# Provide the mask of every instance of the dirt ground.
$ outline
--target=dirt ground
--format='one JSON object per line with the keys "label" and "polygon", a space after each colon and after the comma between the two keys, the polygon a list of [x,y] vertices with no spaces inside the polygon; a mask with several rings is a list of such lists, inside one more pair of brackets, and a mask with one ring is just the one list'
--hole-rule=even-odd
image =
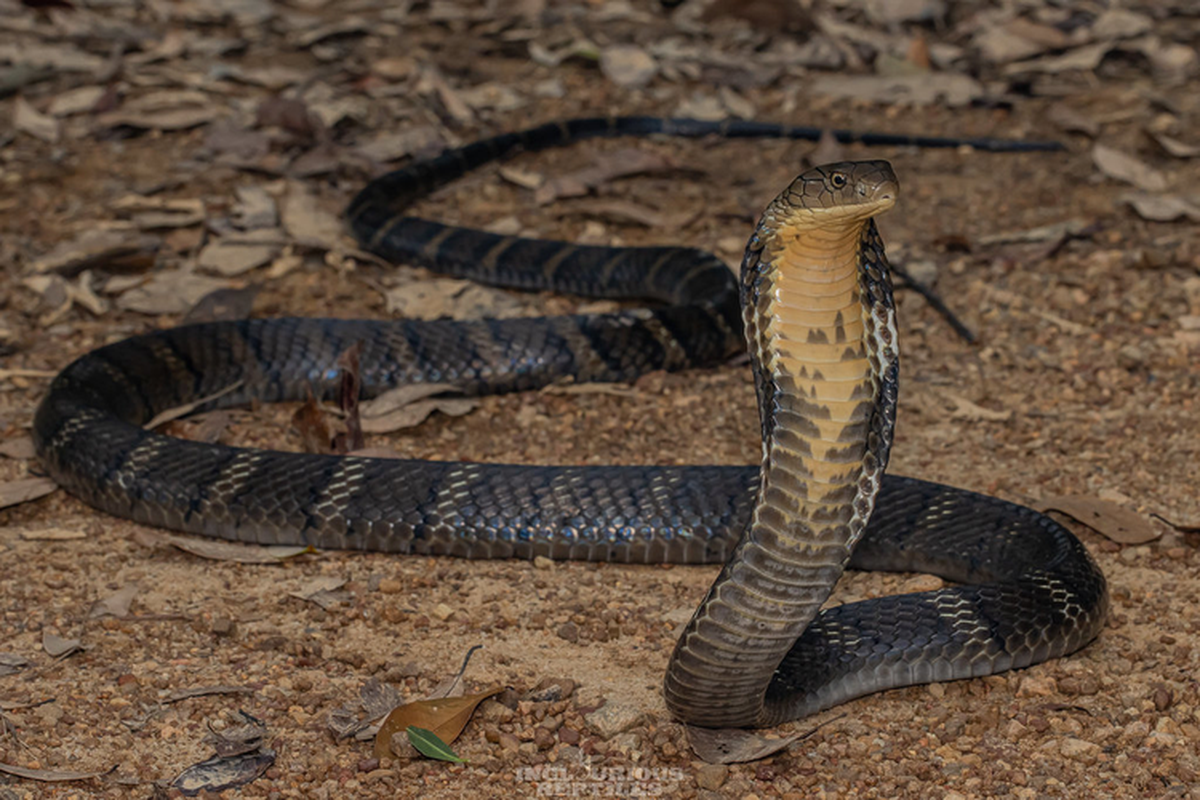
{"label": "dirt ground", "polygon": [[[671,12],[651,2],[394,3],[272,2],[0,2],[0,131],[0,447],[0,486],[40,474],[25,448],[33,412],[53,373],[98,344],[178,323],[202,294],[257,285],[252,314],[378,317],[415,312],[406,291],[437,312],[568,313],[593,301],[470,289],[362,257],[331,219],[370,175],[446,145],[554,119],[610,113],[757,118],[861,130],[1060,139],[1067,152],[1018,154],[821,145],[809,142],[633,140],[587,142],[486,167],[419,203],[420,216],[529,235],[606,243],[682,243],[707,248],[735,264],[758,211],[812,158],[889,158],[903,182],[900,205],[879,223],[893,260],[930,282],[980,338],[964,343],[919,296],[901,292],[902,391],[892,470],[1029,503],[1074,494],[1098,509],[1095,526],[1144,528],[1155,540],[1125,545],[1071,521],[1111,581],[1111,622],[1096,642],[1069,658],[990,678],[885,692],[781,728],[779,734],[819,729],[772,757],[727,767],[699,761],[660,698],[660,681],[675,637],[717,568],[487,562],[326,552],[260,565],[202,558],[146,538],[150,530],[97,512],[60,491],[0,510],[0,763],[31,769],[112,772],[101,778],[52,784],[0,773],[0,799],[177,796],[169,782],[214,751],[204,735],[242,723],[241,710],[264,722],[274,761],[255,781],[208,796],[294,798],[594,796],[895,798],[1200,797],[1200,553],[1198,395],[1200,387],[1200,139],[1200,18],[1186,0],[1073,10],[1004,1],[966,10],[938,2],[688,3]],[[694,373],[648,376],[629,389],[489,397],[460,419],[437,413],[417,427],[371,440],[409,457],[533,463],[753,463],[760,451],[748,368],[734,364]],[[329,717],[374,678],[417,700],[454,673],[473,644],[467,688],[510,687],[482,705],[453,749],[469,763],[373,758],[371,742],[333,739]],[[229,443],[299,449],[289,407],[234,411],[218,434]],[[581,197],[538,195],[550,181],[623,164],[631,147],[654,157],[646,175],[600,177]],[[929,576],[848,574],[836,602],[937,585]],[[78,640],[79,650],[56,658],[63,640]]]}

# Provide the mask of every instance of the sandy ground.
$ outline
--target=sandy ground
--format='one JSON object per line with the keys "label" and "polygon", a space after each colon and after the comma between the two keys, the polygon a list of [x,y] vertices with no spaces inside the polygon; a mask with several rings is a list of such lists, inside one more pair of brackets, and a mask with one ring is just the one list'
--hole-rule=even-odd
{"label": "sandy ground", "polygon": [[[1193,223],[1145,221],[1118,200],[1130,188],[1096,170],[1089,137],[1061,132],[1046,120],[1057,105],[1099,121],[1100,141],[1141,157],[1167,174],[1171,188],[1195,186],[1200,161],[1168,158],[1142,132],[1168,115],[1195,132],[1200,79],[1167,87],[1145,69],[1120,63],[1049,96],[1022,97],[1009,109],[893,106],[821,97],[779,82],[741,90],[761,117],[862,129],[1063,138],[1067,153],[1013,155],[848,146],[845,156],[889,158],[904,184],[901,204],[880,223],[894,261],[918,265],[981,339],[966,345],[918,296],[900,295],[904,385],[891,471],[955,484],[1023,502],[1067,494],[1099,498],[1131,508],[1162,537],[1146,545],[1121,545],[1074,524],[1108,576],[1115,605],[1100,640],[1069,658],[994,677],[883,693],[779,730],[817,732],[766,760],[727,767],[699,762],[662,703],[659,683],[678,629],[715,575],[716,568],[495,562],[322,552],[271,566],[208,560],[138,540],[139,526],[101,514],[60,492],[0,512],[0,650],[28,659],[28,666],[0,679],[0,761],[37,769],[114,771],[108,778],[64,784],[37,783],[0,774],[0,797],[154,797],[184,768],[209,756],[206,730],[239,724],[239,709],[265,722],[276,761],[258,780],[221,797],[526,797],[547,791],[597,793],[634,789],[674,797],[1200,797],[1198,538],[1149,518],[1200,524],[1195,320],[1200,313],[1200,237]],[[5,368],[54,371],[99,343],[178,322],[180,315],[73,309],[44,326],[48,300],[24,282],[33,261],[117,198],[160,182],[169,197],[203,198],[210,214],[231,202],[233,187],[264,183],[280,193],[279,178],[204,160],[205,128],[133,136],[84,135],[49,144],[21,133],[4,147],[0,289]],[[374,441],[411,457],[543,463],[752,463],[759,449],[748,369],[734,365],[702,372],[648,376],[627,393],[539,394],[490,398],[462,419],[436,415],[417,428]],[[687,170],[609,182],[599,195],[666,211],[675,228],[649,228],[533,202],[530,191],[485,168],[419,204],[422,216],[484,227],[508,216],[531,235],[623,243],[687,243],[736,261],[754,214],[804,166],[811,142],[593,142],[516,159],[508,167],[549,176],[569,173],[628,146],[669,157]],[[525,104],[460,126],[457,139],[588,112],[661,113],[703,87],[703,82],[660,78],[646,90],[621,88],[584,60],[543,67],[495,42],[480,23],[429,22],[420,7],[408,28],[416,58],[442,64],[456,87],[492,82],[520,87]],[[512,687],[481,708],[454,748],[469,764],[372,758],[370,743],[332,740],[327,719],[373,677],[419,699],[452,673],[477,643],[465,680],[470,688]],[[243,276],[263,283],[253,313],[386,317],[379,266],[351,259],[334,268],[317,254],[281,277]],[[282,63],[347,88],[358,85],[269,26],[238,63]],[[23,438],[47,380],[17,375],[0,380],[0,440]],[[235,412],[227,440],[296,450],[289,408]],[[849,574],[837,591],[837,602],[927,586],[928,576]],[[336,211],[365,178],[343,170],[307,179],[325,209]],[[1084,233],[1065,242],[990,243],[988,237],[1076,220]],[[392,53],[386,30],[354,38],[353,64],[368,64]],[[139,589],[125,618],[89,616],[96,601],[135,583]],[[333,133],[335,143],[414,121],[387,117],[380,103],[366,121]],[[295,596],[324,578],[345,580],[328,609]],[[512,295],[524,310],[570,311],[586,300]],[[46,633],[80,639],[83,650],[58,661],[42,649]],[[0,481],[37,474],[34,461],[0,458]],[[25,95],[36,104],[75,83],[61,77]],[[600,20],[598,40],[619,40],[635,24]],[[215,685],[247,690],[175,700],[175,692]],[[551,78],[567,89],[561,98],[524,91]],[[456,46],[471,54],[471,68],[451,71]],[[182,23],[147,21],[157,35]],[[184,228],[180,259],[195,252]],[[40,539],[48,528],[80,538]]]}

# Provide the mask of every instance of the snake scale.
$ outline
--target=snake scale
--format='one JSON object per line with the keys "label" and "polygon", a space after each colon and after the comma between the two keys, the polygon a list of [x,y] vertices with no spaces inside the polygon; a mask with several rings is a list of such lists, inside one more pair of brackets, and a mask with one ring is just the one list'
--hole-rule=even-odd
{"label": "snake scale", "polygon": [[[637,562],[724,563],[719,576],[679,639],[665,678],[665,700],[677,719],[701,726],[763,726],[793,719],[884,688],[989,674],[1073,652],[1097,636],[1109,607],[1105,580],[1081,543],[1061,525],[1025,507],[929,481],[885,475],[896,407],[898,354],[889,268],[873,217],[895,203],[899,186],[887,161],[848,162],[807,170],[769,205],[747,247],[739,281],[715,256],[688,248],[613,248],[514,238],[404,216],[406,205],[466,172],[517,150],[535,150],[592,136],[652,134],[817,138],[820,129],[636,117],[572,120],[482,140],[379,177],[364,188],[346,211],[350,227],[363,246],[383,257],[501,286],[659,300],[659,306],[607,314],[496,321],[368,321],[284,318],[197,324],[138,336],[88,352],[57,375],[35,416],[35,444],[43,465],[59,484],[99,509],[144,523],[239,541],[487,558],[532,557]],[[224,393],[201,408],[334,396],[341,378],[337,355],[360,343],[363,394],[413,382],[451,383],[467,394],[527,390],[570,376],[579,381],[627,381],[646,371],[719,363],[749,343],[764,438],[760,467],[534,466],[412,461],[262,451],[180,440],[141,427],[159,411]],[[955,583],[937,591],[874,599],[820,610],[844,567],[932,572]],[[842,141],[1001,150],[1050,148],[1046,143],[836,133]]]}

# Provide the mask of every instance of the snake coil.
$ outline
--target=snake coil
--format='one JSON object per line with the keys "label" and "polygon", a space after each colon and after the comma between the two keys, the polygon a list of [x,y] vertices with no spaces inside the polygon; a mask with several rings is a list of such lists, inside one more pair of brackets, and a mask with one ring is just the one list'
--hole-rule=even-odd
{"label": "snake coil", "polygon": [[[886,161],[846,162],[806,171],[769,206],[747,247],[740,284],[715,256],[687,248],[607,248],[500,236],[404,216],[403,206],[469,170],[519,149],[534,150],[590,136],[657,133],[814,138],[820,130],[745,123],[621,118],[560,123],[483,140],[383,176],[365,187],[348,208],[349,225],[364,246],[385,257],[505,286],[660,300],[663,306],[601,315],[464,322],[255,319],[187,326],[134,337],[85,354],[57,375],[36,414],[33,436],[41,462],[59,484],[95,507],[139,522],[238,541],[488,558],[515,557],[725,564],[679,641],[666,673],[665,697],[676,718],[703,726],[767,726],[890,687],[988,674],[1071,653],[1097,636],[1109,604],[1104,578],[1082,545],[1061,525],[1027,508],[937,483],[885,475],[895,411],[898,357],[889,268],[873,217],[896,202],[899,184]],[[361,376],[366,396],[406,382],[452,383],[467,394],[526,390],[569,376],[581,381],[626,381],[645,371],[717,363],[749,343],[764,434],[760,467],[555,467],[391,460],[265,451],[178,440],[141,427],[160,411],[220,394],[201,409],[333,395],[341,380],[336,356],[355,343],[361,345]],[[882,598],[820,610],[844,567],[932,572],[958,584],[936,591]],[[1047,144],[842,133],[842,140],[995,149],[1048,149]]]}

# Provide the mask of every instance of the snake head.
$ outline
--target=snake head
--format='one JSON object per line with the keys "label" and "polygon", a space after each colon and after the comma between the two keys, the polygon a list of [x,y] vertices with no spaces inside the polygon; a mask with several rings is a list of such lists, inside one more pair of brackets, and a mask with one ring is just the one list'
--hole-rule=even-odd
{"label": "snake head", "polygon": [[854,226],[891,208],[896,202],[899,192],[898,181],[889,162],[882,160],[838,162],[814,167],[801,174],[772,202],[764,216],[763,225],[768,232],[788,226],[803,229],[837,229],[843,226]]}

